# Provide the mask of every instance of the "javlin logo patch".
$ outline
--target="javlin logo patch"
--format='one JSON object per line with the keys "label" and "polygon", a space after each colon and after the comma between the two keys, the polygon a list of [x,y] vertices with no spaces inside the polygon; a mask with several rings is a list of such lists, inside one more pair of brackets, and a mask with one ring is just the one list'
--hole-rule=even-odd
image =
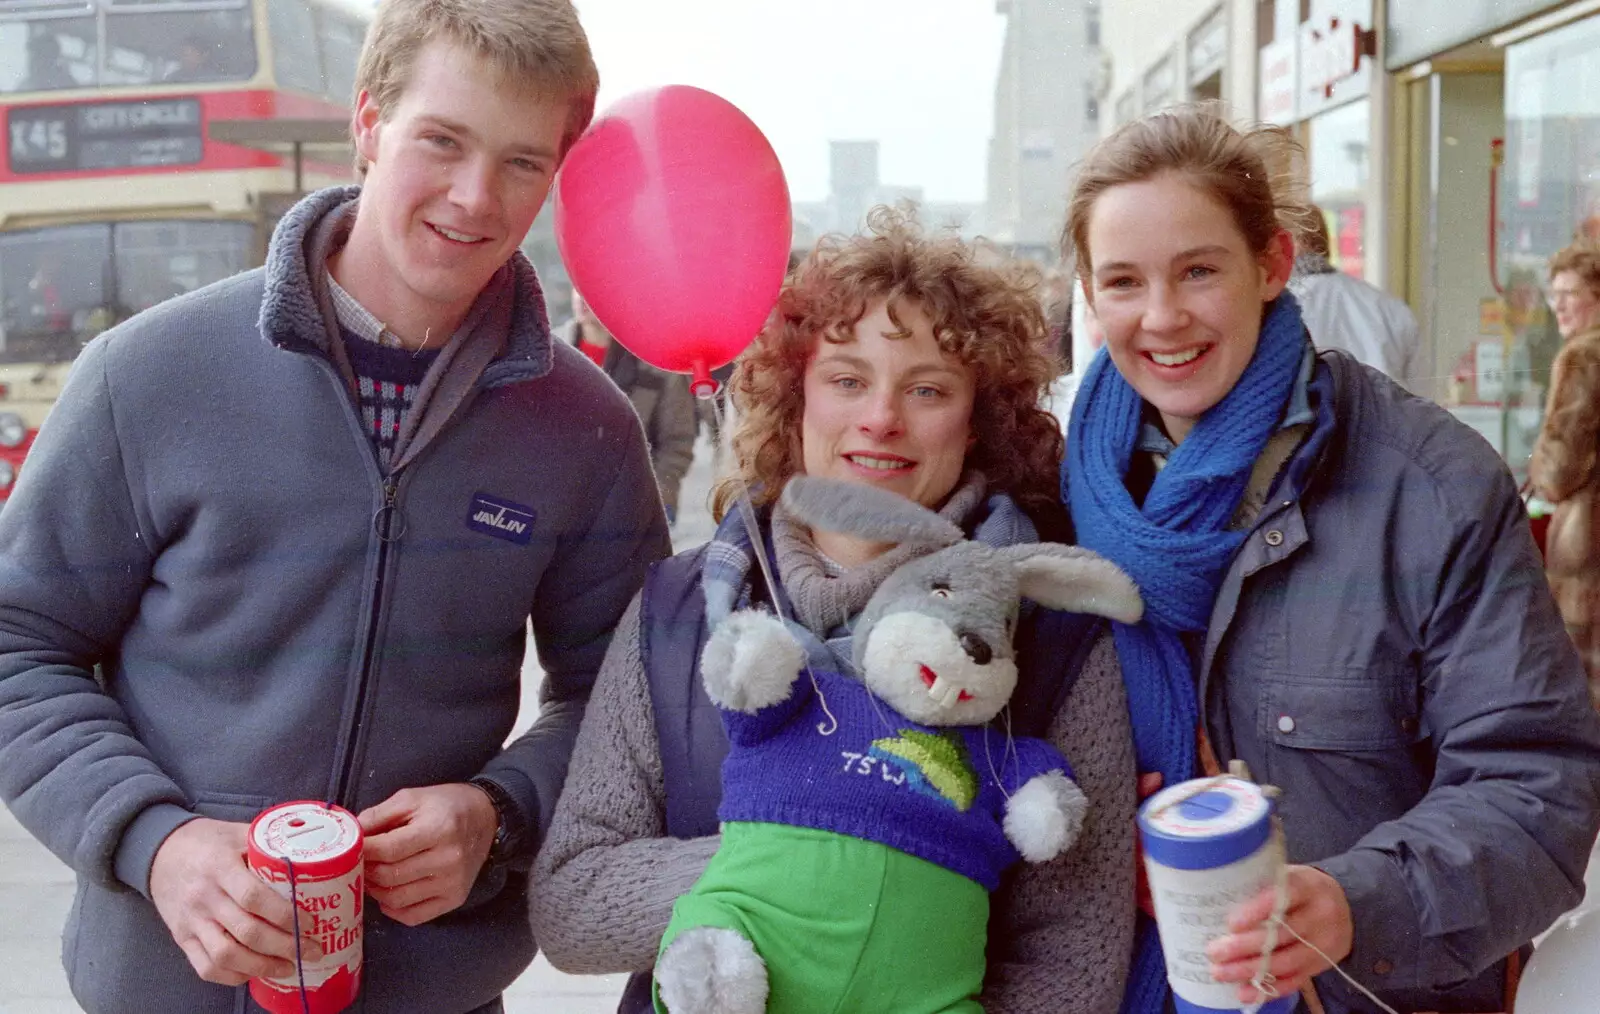
{"label": "javlin logo patch", "polygon": [[482,492],[475,493],[469,508],[467,526],[473,530],[521,545],[527,545],[531,538],[536,515],[532,508],[501,499]]}

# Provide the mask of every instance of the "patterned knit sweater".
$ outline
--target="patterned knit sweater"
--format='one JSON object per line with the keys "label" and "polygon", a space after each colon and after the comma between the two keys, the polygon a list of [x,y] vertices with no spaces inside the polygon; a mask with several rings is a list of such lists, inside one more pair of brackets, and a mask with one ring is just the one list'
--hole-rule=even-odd
{"label": "patterned knit sweater", "polygon": [[[968,877],[992,892],[998,888],[1002,871],[1022,858],[1001,828],[1007,799],[1033,777],[1056,770],[1072,777],[1069,765],[1056,749],[1040,739],[1006,736],[987,727],[934,728],[906,720],[852,679],[828,672],[815,672],[816,690],[802,673],[788,698],[752,714],[722,710],[731,746],[723,768],[723,799],[717,815],[721,821],[767,822],[824,830],[887,845]],[[825,736],[830,714],[837,719],[838,728]]]}
{"label": "patterned knit sweater", "polygon": [[[616,630],[583,721],[564,789],[535,865],[531,900],[535,938],[552,965],[571,973],[645,972],[652,968],[675,900],[695,884],[720,843],[718,837],[679,841],[666,834],[664,776],[648,683],[640,656],[639,606],[637,597]],[[1135,769],[1126,700],[1109,633],[1096,643],[1081,676],[1047,730],[1046,739],[1064,754],[1090,804],[1083,830],[1074,846],[1050,863],[1014,865],[994,895],[987,954],[989,967],[981,1001],[987,1014],[1116,1014],[1124,987],[1133,939]],[[858,567],[832,579],[814,546],[778,519],[773,527],[779,574],[800,621],[815,632],[831,630],[840,612],[858,611],[888,571]]]}

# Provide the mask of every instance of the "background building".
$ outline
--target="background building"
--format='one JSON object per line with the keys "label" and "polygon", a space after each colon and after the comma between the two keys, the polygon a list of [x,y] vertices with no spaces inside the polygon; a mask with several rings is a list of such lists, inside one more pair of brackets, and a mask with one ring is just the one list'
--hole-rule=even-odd
{"label": "background building", "polygon": [[929,228],[954,228],[967,237],[975,236],[981,224],[981,205],[968,202],[927,202],[922,187],[883,183],[879,171],[880,142],[873,140],[830,141],[830,192],[825,200],[794,203],[794,249],[807,251],[821,235],[832,232],[854,233],[864,228],[868,211],[879,205],[914,205],[921,223]]}
{"label": "background building", "polygon": [[1018,253],[1047,263],[1055,260],[1058,235],[1063,222],[1072,167],[1100,134],[1100,0],[998,0],[996,9],[1008,19],[995,94],[994,131],[990,146],[983,229],[986,236]]}
{"label": "background building", "polygon": [[1232,115],[1248,117],[1255,114],[1255,43],[1258,20],[1264,10],[1270,19],[1273,0],[1103,0],[1101,44],[1105,54],[1105,69],[1101,82],[1106,113],[1101,122],[1102,132],[1173,103],[1195,100],[1220,100]]}

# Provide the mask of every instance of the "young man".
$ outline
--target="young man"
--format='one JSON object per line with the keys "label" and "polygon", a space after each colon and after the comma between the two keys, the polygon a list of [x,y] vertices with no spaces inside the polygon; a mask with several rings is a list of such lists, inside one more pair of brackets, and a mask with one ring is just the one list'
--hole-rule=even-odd
{"label": "young man", "polygon": [[[591,117],[598,76],[569,0],[384,0],[362,54],[353,129],[365,185],[310,195],[278,227],[265,267],[154,308],[97,339],[84,351],[0,521],[0,795],[22,823],[79,873],[63,954],[75,996],[90,1014],[253,1010],[239,993],[249,976],[293,974],[292,909],[253,878],[242,861],[248,820],[272,802],[328,799],[356,812],[367,836],[364,1013],[498,1011],[500,993],[532,960],[523,877],[561,786],[577,725],[614,623],[669,542],[641,428],[625,397],[549,331],[537,278],[517,247],[543,203],[560,160]],[[529,616],[546,676],[539,722],[502,750],[519,708],[519,677]]]}

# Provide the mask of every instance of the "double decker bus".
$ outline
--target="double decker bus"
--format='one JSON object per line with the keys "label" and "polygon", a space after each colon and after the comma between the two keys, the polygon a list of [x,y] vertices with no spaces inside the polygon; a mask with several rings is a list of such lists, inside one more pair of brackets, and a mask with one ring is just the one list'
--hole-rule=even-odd
{"label": "double decker bus", "polygon": [[356,65],[371,11],[361,0],[0,0],[0,383],[0,504],[8,496],[38,427],[58,395],[71,362],[88,339],[140,310],[261,263],[272,226],[303,189],[351,179],[347,129]]}

